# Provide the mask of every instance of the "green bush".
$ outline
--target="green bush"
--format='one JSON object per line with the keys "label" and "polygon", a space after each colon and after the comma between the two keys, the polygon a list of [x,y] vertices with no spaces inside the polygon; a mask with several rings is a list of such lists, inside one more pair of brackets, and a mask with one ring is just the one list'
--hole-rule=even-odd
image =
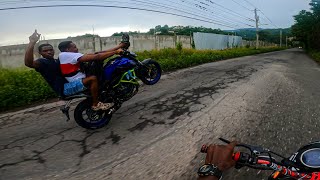
{"label": "green bush", "polygon": [[182,43],[181,42],[177,42],[176,45],[176,49],[179,51],[181,51],[183,47]]}
{"label": "green bush", "polygon": [[[55,93],[51,89],[39,73],[32,69],[23,68],[21,69],[0,69],[0,111],[2,111],[32,103],[38,101],[42,101],[51,98],[56,97]],[[226,50],[206,50],[184,49],[179,50],[177,49],[169,48],[167,49],[146,51],[137,53],[140,60],[151,58],[158,61],[164,71],[170,71],[193,66],[205,63],[217,61],[230,58],[238,57],[279,50],[284,48],[263,48],[259,49],[247,48],[232,49]]]}
{"label": "green bush", "polygon": [[56,96],[55,94],[47,84],[40,74],[33,70],[29,69],[0,69],[0,111],[7,110],[16,107],[22,106],[36,101],[45,100],[52,97]]}
{"label": "green bush", "polygon": [[318,51],[313,51],[309,52],[309,53],[314,60],[318,62],[320,62],[320,52]]}

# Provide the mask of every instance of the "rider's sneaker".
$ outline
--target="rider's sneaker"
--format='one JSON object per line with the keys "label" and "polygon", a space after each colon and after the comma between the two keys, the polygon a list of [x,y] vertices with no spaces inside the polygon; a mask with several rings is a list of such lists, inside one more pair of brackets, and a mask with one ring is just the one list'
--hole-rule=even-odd
{"label": "rider's sneaker", "polygon": [[92,106],[92,110],[96,111],[101,110],[107,110],[114,106],[114,103],[106,103],[98,102],[97,106]]}

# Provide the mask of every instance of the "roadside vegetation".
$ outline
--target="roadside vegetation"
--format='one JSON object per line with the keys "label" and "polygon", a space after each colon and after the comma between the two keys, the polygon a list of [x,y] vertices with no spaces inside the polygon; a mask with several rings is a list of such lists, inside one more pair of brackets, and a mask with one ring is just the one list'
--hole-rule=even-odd
{"label": "roadside vegetation", "polygon": [[206,63],[222,60],[239,57],[269,52],[278,50],[282,50],[285,48],[272,47],[256,49],[254,48],[240,48],[224,50],[206,50],[184,49],[179,50],[178,46],[176,49],[168,48],[170,49],[154,50],[141,52],[137,53],[138,55],[138,59],[141,60],[148,58],[156,59],[160,64],[162,68],[165,72],[183,68],[185,68],[201,64]]}
{"label": "roadside vegetation", "polygon": [[47,84],[40,74],[33,70],[25,68],[19,69],[0,69],[0,111],[7,110],[12,108],[21,106],[29,104],[33,102],[39,101],[43,101],[49,98],[55,97],[55,94]]}
{"label": "roadside vegetation", "polygon": [[320,62],[320,45],[319,41],[320,37],[320,5],[319,0],[311,0],[310,4],[311,8],[310,11],[302,10],[298,15],[294,16],[295,20],[295,24],[292,27],[292,32],[295,37],[296,37],[296,41],[299,41],[300,43],[306,50],[316,61]]}
{"label": "roadside vegetation", "polygon": [[310,51],[309,53],[313,59],[319,63],[320,63],[320,51]]}
{"label": "roadside vegetation", "polygon": [[[41,101],[45,101],[48,99],[57,97],[38,72],[32,69],[24,68],[18,69],[0,69],[0,112],[3,111]],[[256,49],[252,48],[241,48],[225,50],[204,50],[184,49],[178,45],[175,49],[167,49],[147,51],[137,53],[140,60],[151,58],[157,60],[160,64],[164,72],[172,71],[178,69],[185,68],[201,64],[233,58],[280,50],[284,48],[273,47]]]}

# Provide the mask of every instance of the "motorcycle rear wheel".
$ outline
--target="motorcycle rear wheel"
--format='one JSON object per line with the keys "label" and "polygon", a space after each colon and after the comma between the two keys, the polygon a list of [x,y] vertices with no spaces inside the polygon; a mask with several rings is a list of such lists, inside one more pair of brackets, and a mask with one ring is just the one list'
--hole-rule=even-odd
{"label": "motorcycle rear wheel", "polygon": [[97,129],[101,128],[105,126],[110,122],[112,116],[112,112],[111,114],[108,114],[109,111],[93,111],[91,108],[92,102],[90,99],[86,99],[82,101],[76,106],[76,108],[74,112],[74,118],[77,124],[82,127],[88,129]]}

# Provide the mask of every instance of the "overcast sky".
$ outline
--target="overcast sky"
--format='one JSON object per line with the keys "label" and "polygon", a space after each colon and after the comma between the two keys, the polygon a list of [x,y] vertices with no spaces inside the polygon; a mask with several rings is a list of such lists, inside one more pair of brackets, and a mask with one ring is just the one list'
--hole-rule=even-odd
{"label": "overcast sky", "polygon": [[[189,25],[196,26],[201,26],[226,30],[242,28],[249,28],[256,24],[248,18],[254,19],[254,6],[263,11],[258,11],[260,18],[262,28],[286,28],[291,26],[294,22],[293,15],[298,14],[300,10],[309,9],[309,0],[160,0],[118,0],[114,1],[94,0],[89,1],[73,0],[2,0],[0,3],[0,9],[15,7],[45,5],[74,5],[78,4],[85,5],[89,4],[94,5],[107,5],[140,8],[177,14],[199,19],[211,22],[205,22],[186,18],[146,11],[114,8],[82,7],[66,7],[44,8],[25,9],[9,10],[0,10],[0,45],[10,45],[15,44],[28,43],[28,37],[36,29],[47,39],[65,38],[71,36],[82,35],[86,33],[93,33],[103,36],[109,36],[116,32],[125,31],[138,31],[145,32],[157,25],[167,25],[171,26],[180,25],[185,26]],[[202,7],[197,7],[196,3]],[[206,8],[204,10],[199,8]]]}

